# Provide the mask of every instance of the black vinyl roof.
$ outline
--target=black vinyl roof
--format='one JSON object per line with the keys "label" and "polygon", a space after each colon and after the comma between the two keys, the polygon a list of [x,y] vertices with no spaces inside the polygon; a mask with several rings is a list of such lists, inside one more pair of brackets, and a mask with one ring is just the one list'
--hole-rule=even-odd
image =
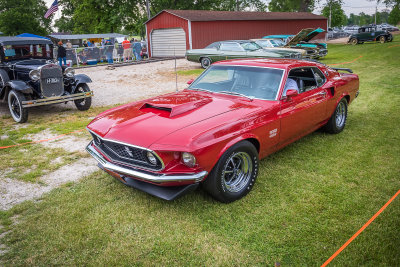
{"label": "black vinyl roof", "polygon": [[53,44],[50,40],[41,38],[27,37],[15,37],[8,36],[4,37],[0,37],[0,45],[23,45],[30,44],[34,45],[39,44]]}

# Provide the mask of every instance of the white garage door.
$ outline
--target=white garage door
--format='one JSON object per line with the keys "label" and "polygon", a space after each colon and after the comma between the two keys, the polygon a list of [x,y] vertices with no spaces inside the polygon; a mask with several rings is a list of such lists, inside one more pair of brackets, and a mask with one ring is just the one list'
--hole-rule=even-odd
{"label": "white garage door", "polygon": [[174,57],[174,49],[176,57],[181,57],[185,56],[186,48],[186,36],[185,31],[181,28],[174,28],[170,29],[159,29],[152,31],[151,37],[152,57]]}

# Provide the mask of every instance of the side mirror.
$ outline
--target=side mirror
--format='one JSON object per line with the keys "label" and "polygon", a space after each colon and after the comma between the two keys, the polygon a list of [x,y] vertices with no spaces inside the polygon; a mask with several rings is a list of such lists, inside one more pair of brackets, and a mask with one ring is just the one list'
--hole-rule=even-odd
{"label": "side mirror", "polygon": [[288,99],[298,95],[298,91],[297,90],[289,89],[288,89],[286,93],[286,96]]}
{"label": "side mirror", "polygon": [[187,81],[188,86],[189,85],[193,83],[194,79],[189,79],[191,80]]}

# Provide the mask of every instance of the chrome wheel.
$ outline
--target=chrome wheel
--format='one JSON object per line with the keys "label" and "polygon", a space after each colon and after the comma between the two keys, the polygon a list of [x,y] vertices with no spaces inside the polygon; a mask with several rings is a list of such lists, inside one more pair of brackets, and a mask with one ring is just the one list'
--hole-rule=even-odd
{"label": "chrome wheel", "polygon": [[230,156],[225,165],[223,172],[223,177],[222,181],[223,185],[228,191],[233,193],[240,192],[243,188],[247,186],[248,183],[251,178],[253,171],[253,162],[249,154],[242,152],[236,152]]}
{"label": "chrome wheel", "polygon": [[202,58],[201,61],[201,65],[204,69],[208,68],[211,64],[211,60],[209,58],[205,57],[206,58]]}
{"label": "chrome wheel", "polygon": [[346,119],[346,107],[344,102],[339,102],[339,103],[336,109],[335,116],[336,126],[339,128],[343,127]]}

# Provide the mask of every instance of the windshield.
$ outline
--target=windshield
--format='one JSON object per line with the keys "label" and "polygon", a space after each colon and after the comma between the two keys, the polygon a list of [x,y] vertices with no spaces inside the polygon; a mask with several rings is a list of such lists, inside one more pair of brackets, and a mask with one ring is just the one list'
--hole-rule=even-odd
{"label": "windshield", "polygon": [[4,58],[6,60],[16,60],[34,58],[46,59],[50,59],[53,58],[53,53],[52,48],[50,45],[46,44],[42,44],[38,45],[7,45],[3,46]]}
{"label": "windshield", "polygon": [[236,66],[211,66],[197,79],[190,85],[188,89],[195,90],[203,90],[218,93],[240,95],[251,98],[255,98],[267,100],[276,100],[277,95],[279,90],[284,71],[283,69],[264,68],[258,67]]}
{"label": "windshield", "polygon": [[263,47],[267,47],[270,48],[275,47],[271,44],[273,43],[268,40],[260,40],[256,42],[257,44]]}
{"label": "windshield", "polygon": [[258,50],[263,48],[254,42],[245,42],[240,44],[246,51],[253,51]]}
{"label": "windshield", "polygon": [[275,47],[284,46],[285,44],[284,42],[279,39],[274,39],[276,40],[271,40],[271,42]]}

